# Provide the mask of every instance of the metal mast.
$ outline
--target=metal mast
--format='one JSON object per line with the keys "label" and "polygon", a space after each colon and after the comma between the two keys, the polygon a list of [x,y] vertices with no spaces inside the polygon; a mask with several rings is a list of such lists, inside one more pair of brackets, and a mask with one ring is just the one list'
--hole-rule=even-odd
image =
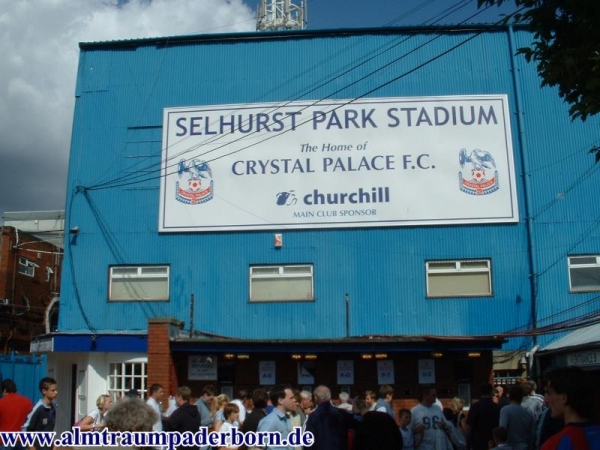
{"label": "metal mast", "polygon": [[260,0],[258,8],[257,31],[278,30],[305,29],[307,21],[307,12],[305,0]]}

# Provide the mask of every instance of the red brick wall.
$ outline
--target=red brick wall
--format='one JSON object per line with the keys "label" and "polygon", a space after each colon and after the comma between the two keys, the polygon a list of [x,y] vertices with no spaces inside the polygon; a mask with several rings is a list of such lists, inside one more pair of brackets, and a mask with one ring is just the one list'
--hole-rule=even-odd
{"label": "red brick wall", "polygon": [[177,322],[172,319],[150,319],[148,326],[148,345],[147,386],[157,383],[162,385],[164,390],[162,401],[163,405],[168,405],[168,395],[174,395],[178,387],[171,355],[170,342],[170,331],[173,326],[180,326]]}
{"label": "red brick wall", "polygon": [[[9,299],[8,305],[0,304],[0,332],[2,337],[0,341],[0,353],[4,353],[14,350],[21,352],[28,352],[30,339],[34,336],[46,333],[45,314],[46,308],[50,302],[59,293],[61,267],[63,258],[61,249],[45,241],[41,241],[33,236],[23,232],[17,233],[13,227],[3,227],[2,232],[2,238],[0,248],[0,299]],[[39,267],[35,267],[34,276],[19,273],[19,257],[25,258]],[[50,268],[53,272],[52,276],[46,281],[46,268]],[[28,302],[23,298],[27,296]]]}

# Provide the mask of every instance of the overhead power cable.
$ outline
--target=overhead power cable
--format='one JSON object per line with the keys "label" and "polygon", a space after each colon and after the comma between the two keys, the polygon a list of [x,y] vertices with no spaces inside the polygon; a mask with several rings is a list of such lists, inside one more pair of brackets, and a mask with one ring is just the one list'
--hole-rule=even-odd
{"label": "overhead power cable", "polygon": [[[367,96],[372,93],[411,74],[471,41],[482,34],[485,31],[480,31],[456,45],[445,51],[426,61],[414,68],[382,84],[371,89],[357,97],[339,104],[326,112],[330,113]],[[423,44],[393,60],[382,67],[376,69],[370,73],[335,91],[326,97],[307,106],[301,110],[316,105],[351,86],[360,82],[418,50],[442,36],[438,35]],[[86,187],[85,189],[91,190],[95,190],[127,186],[157,179],[177,173],[177,169],[175,171],[155,176],[149,176],[145,173],[129,178],[139,178],[134,181],[122,182],[118,179],[104,184]],[[234,151],[217,156],[211,159],[206,160],[206,162],[212,162],[255,146],[284,134],[292,130],[288,129],[265,138],[260,141],[245,146]],[[241,140],[249,138],[245,136],[198,155],[198,159],[204,157],[208,154],[221,149]],[[195,149],[200,145],[186,149],[173,157],[179,157],[184,153]],[[311,120],[306,120],[297,124],[297,127],[307,124]],[[178,163],[165,168],[177,167]],[[476,14],[481,14],[481,10]]]}
{"label": "overhead power cable", "polygon": [[[330,83],[334,82],[342,76],[347,74],[359,68],[370,61],[389,51],[415,37],[416,36],[412,35],[402,39],[396,38],[382,50],[353,65],[348,69],[336,74],[333,78],[324,77],[321,81],[314,84],[309,89],[294,95],[292,99],[281,103],[277,106],[263,111],[272,113],[302,98],[306,98],[310,93],[314,92]],[[134,173],[93,185],[88,188],[98,189],[107,185],[111,186],[116,182],[138,179],[141,183],[147,180],[142,178],[149,173],[156,172],[160,174],[162,162],[158,162],[140,170],[139,173]],[[209,138],[204,141],[189,147],[174,155],[165,161],[165,164],[190,152],[196,149],[223,139],[223,135]],[[445,10],[446,14],[442,18],[454,13],[472,2],[472,0],[461,0]],[[209,153],[241,140],[246,139],[257,132],[253,132],[204,153]],[[289,80],[282,83],[276,88],[269,90],[272,92],[283,86],[287,86],[303,75],[299,74]],[[317,67],[323,64],[330,64],[331,58],[317,64],[310,69],[304,70],[304,75],[312,71]],[[461,22],[462,23],[467,22],[490,7],[489,5]],[[335,58],[354,46],[358,45],[358,42],[336,53],[332,58]],[[317,104],[324,99],[320,99],[300,110],[303,110]],[[341,91],[343,88],[323,98],[329,98],[336,93]],[[425,43],[423,46],[436,39],[441,36],[439,34],[437,37]],[[177,162],[171,166],[167,166],[167,169],[171,167],[176,167],[179,163]],[[428,24],[429,20],[423,24]],[[258,97],[255,101],[259,101]],[[235,110],[231,113],[239,111]]]}
{"label": "overhead power cable", "polygon": [[[324,65],[331,65],[331,60],[336,58],[352,48],[358,45],[364,38],[357,42],[347,46],[332,56],[317,63],[301,72],[296,74],[291,78],[287,80],[258,96],[245,105],[258,102],[265,98],[269,94],[275,92],[283,87],[293,85],[295,81],[311,73],[318,73],[318,68]],[[447,8],[432,18],[424,21],[422,25],[433,24],[442,19],[456,12],[474,0],[459,0],[458,2]],[[408,17],[425,6],[430,3],[426,2],[393,20],[401,20]],[[315,90],[314,88],[302,94],[296,94],[292,96],[296,99],[302,98]],[[147,106],[150,94],[149,94],[145,103],[142,112],[139,116],[138,121],[142,116]],[[111,179],[104,182],[98,182],[93,185],[97,187],[106,183],[110,183]],[[159,74],[163,66],[164,56],[165,52],[158,70]],[[138,172],[148,172],[151,167],[143,169]],[[329,80],[328,82],[335,81],[339,76]],[[169,46],[169,40],[165,44],[165,48]],[[437,16],[443,16],[439,19],[434,21]],[[202,144],[213,141],[210,139]],[[328,77],[324,77],[320,80],[326,80]],[[110,168],[114,165],[111,164],[106,167]],[[155,79],[155,84],[158,77],[158,73]],[[286,103],[289,103],[295,99],[293,99]],[[102,128],[106,131],[106,126]],[[134,168],[139,163],[133,165]],[[393,44],[391,48],[396,47]],[[316,84],[322,83],[317,81]],[[373,59],[368,57],[368,60]],[[121,178],[127,177],[127,175]],[[122,149],[126,147],[125,145]]]}

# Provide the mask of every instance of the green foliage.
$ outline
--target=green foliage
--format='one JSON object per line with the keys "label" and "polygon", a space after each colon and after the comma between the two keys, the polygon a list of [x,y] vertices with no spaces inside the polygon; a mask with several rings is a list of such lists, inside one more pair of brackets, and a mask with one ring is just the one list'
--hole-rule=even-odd
{"label": "green foliage", "polygon": [[[519,48],[518,53],[524,55],[527,61],[536,63],[538,72],[542,79],[542,86],[558,87],[560,97],[570,105],[569,113],[572,119],[584,120],[600,112],[600,0],[478,0],[479,6],[514,2],[518,10],[506,18],[506,21],[527,23],[534,34],[534,40],[531,47]],[[600,157],[597,149],[592,149],[598,162]]]}

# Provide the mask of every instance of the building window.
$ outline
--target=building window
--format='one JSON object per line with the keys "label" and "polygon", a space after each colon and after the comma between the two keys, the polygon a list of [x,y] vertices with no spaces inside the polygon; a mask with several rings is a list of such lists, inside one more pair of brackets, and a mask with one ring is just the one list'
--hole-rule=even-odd
{"label": "building window", "polygon": [[466,408],[470,408],[471,404],[471,384],[469,383],[458,383],[458,394],[457,396],[464,401],[464,407]]}
{"label": "building window", "polygon": [[431,298],[450,297],[492,296],[491,273],[491,260],[464,260],[462,261],[431,261],[426,263],[427,277],[427,296]]}
{"label": "building window", "polygon": [[574,256],[568,257],[570,288],[570,292],[581,292],[600,291],[600,255],[588,255],[584,256]]}
{"label": "building window", "polygon": [[312,301],[314,297],[313,294],[313,265],[286,265],[284,266],[254,266],[250,267],[250,301],[256,302],[285,301]]}
{"label": "building window", "polygon": [[19,257],[19,273],[32,277],[36,276],[35,275],[35,268],[38,267],[36,264],[23,257]]}
{"label": "building window", "polygon": [[46,267],[46,270],[45,281],[48,282],[51,280],[54,273],[54,272],[51,267]]}
{"label": "building window", "polygon": [[109,301],[165,301],[169,300],[169,266],[116,266],[110,268]]}
{"label": "building window", "polygon": [[121,363],[110,363],[109,367],[108,386],[108,393],[114,401],[122,397],[131,389],[136,389],[141,398],[145,398],[147,378],[147,362],[123,362]]}

